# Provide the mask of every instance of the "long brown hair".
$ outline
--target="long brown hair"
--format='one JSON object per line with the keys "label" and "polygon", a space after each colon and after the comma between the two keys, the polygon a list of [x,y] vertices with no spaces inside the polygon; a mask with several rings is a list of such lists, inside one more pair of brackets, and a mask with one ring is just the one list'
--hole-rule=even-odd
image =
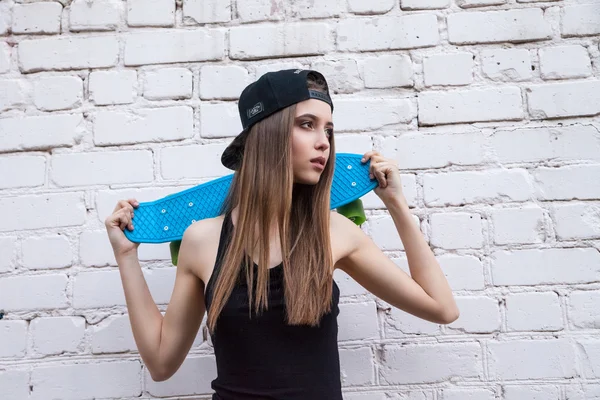
{"label": "long brown hair", "polygon": [[[268,270],[271,226],[277,226],[281,245],[286,307],[286,322],[290,325],[303,325],[318,326],[322,316],[331,311],[333,263],[330,239],[330,192],[335,162],[335,148],[333,134],[330,138],[330,157],[318,183],[314,185],[294,183],[292,161],[291,138],[295,118],[296,106],[292,105],[253,125],[246,140],[241,166],[235,173],[222,212],[229,213],[238,205],[238,217],[233,235],[225,251],[220,272],[216,280],[211,306],[208,313],[207,324],[210,331],[214,333],[218,317],[231,294],[240,272],[244,272],[248,285],[249,311],[252,318],[252,308],[257,315],[268,306]],[[313,75],[308,75],[308,84],[310,89],[326,92],[326,83]],[[259,255],[257,273],[254,277],[253,249],[258,249]]]}

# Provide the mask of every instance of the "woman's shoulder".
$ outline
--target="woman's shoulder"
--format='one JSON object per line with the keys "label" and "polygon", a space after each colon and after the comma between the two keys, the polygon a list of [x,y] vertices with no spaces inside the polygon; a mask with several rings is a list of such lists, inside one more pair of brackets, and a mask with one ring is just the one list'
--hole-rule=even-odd
{"label": "woman's shoulder", "polygon": [[183,235],[180,251],[180,258],[182,251],[189,252],[186,257],[194,261],[194,266],[192,267],[198,275],[202,277],[204,268],[210,264],[209,260],[216,252],[219,241],[221,229],[224,219],[223,215],[212,218],[208,218],[197,221],[188,226]]}
{"label": "woman's shoulder", "polygon": [[220,215],[212,218],[206,218],[195,222],[188,226],[185,231],[182,240],[187,238],[189,240],[201,240],[204,238],[209,237],[213,235],[219,235],[220,229],[216,230],[215,228],[220,228],[223,223],[224,219],[224,215]]}

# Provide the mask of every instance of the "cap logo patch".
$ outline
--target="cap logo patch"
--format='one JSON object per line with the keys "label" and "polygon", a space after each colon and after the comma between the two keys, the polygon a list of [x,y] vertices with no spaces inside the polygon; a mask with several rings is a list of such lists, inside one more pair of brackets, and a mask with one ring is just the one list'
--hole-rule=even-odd
{"label": "cap logo patch", "polygon": [[247,115],[249,119],[260,113],[264,110],[263,104],[264,103],[260,102],[256,104],[255,104],[252,108],[247,110]]}

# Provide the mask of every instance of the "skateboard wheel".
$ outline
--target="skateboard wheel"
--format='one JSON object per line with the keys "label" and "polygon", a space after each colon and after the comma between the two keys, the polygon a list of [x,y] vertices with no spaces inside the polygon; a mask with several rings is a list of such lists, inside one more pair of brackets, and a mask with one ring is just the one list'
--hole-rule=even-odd
{"label": "skateboard wheel", "polygon": [[359,198],[347,204],[337,208],[337,212],[345,216],[355,223],[356,225],[360,226],[366,221],[366,217],[362,201]]}
{"label": "skateboard wheel", "polygon": [[171,241],[169,244],[170,251],[172,263],[175,267],[177,265],[178,259],[178,255],[181,243],[181,239],[176,241]]}

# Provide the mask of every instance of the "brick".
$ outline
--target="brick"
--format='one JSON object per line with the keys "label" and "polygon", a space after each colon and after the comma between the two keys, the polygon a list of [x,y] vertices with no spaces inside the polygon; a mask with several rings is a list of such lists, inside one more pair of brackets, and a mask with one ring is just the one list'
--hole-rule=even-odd
{"label": "brick", "polygon": [[80,261],[83,266],[96,266],[117,265],[114,255],[112,247],[109,242],[106,230],[102,230],[98,231],[83,231],[79,237],[79,257]]}
{"label": "brick", "polygon": [[436,257],[450,285],[453,290],[483,290],[485,287],[485,282],[483,270],[484,268],[482,262],[479,258],[472,256],[460,256],[453,254],[446,254]]}
{"label": "brick", "polygon": [[333,277],[337,284],[340,290],[340,296],[346,296],[367,295],[370,293],[359,284],[345,272],[337,267],[334,271]]}
{"label": "brick", "polygon": [[224,103],[201,103],[200,108],[200,136],[204,138],[227,137],[233,137],[238,135],[243,129],[239,116],[237,104],[229,102]]}
{"label": "brick", "polygon": [[89,100],[97,105],[111,105],[132,103],[137,94],[137,73],[133,70],[120,70],[118,71],[102,71],[92,72],[89,77]]}
{"label": "brick", "polygon": [[[126,39],[124,54],[124,62],[126,66],[132,66],[150,64],[206,61],[213,60],[221,60],[224,56],[224,32],[217,30],[198,30],[142,32],[130,34]],[[147,51],[150,47],[154,51]]]}
{"label": "brick", "polygon": [[463,53],[447,54],[440,54],[427,57],[423,60],[424,80],[426,86],[443,85],[466,85],[472,83],[473,79],[473,54],[464,52]]}
{"label": "brick", "polygon": [[554,204],[551,209],[552,218],[555,223],[555,229],[556,235],[559,240],[571,240],[600,238],[600,205],[586,202],[584,203]]}
{"label": "brick", "polygon": [[[120,275],[118,270],[109,270],[111,271],[81,272],[75,276],[73,287],[73,307],[79,309],[99,308],[103,307],[126,306]],[[144,269],[143,272],[152,296],[156,304],[168,304],[173,288],[175,276],[175,267],[171,268],[160,268],[149,270]]]}
{"label": "brick", "polygon": [[494,400],[497,398],[495,394],[493,389],[481,388],[455,389],[452,388],[448,389],[443,388],[441,392],[442,396],[438,398],[441,400]]}
{"label": "brick", "polygon": [[28,325],[27,321],[19,320],[2,320],[0,323],[0,342],[6,345],[0,347],[0,358],[19,358],[24,357],[27,351],[27,335]]}
{"label": "brick", "polygon": [[[490,137],[490,145],[498,161],[503,164],[521,162],[560,161],[580,161],[585,160],[596,161],[600,160],[600,132],[593,125],[576,125],[567,126],[543,127],[504,130],[498,130]],[[515,147],[517,139],[520,145]]]}
{"label": "brick", "polygon": [[384,14],[391,10],[395,4],[394,0],[376,0],[368,2],[361,0],[348,0],[349,11],[356,14],[368,14],[366,15]]}
{"label": "brick", "polygon": [[340,349],[339,353],[340,361],[341,382],[343,387],[366,385],[373,385],[375,382],[373,356],[370,348],[359,348],[357,349]]}
{"label": "brick", "polygon": [[493,283],[496,286],[517,285],[562,284],[573,284],[595,282],[600,272],[600,253],[594,248],[555,248],[553,249],[534,249],[507,251],[496,251],[491,254]]}
{"label": "brick", "polygon": [[483,296],[460,296],[455,299],[461,313],[460,317],[454,322],[448,325],[448,329],[456,330],[467,333],[490,333],[500,331],[502,319],[500,313],[499,305],[496,299]]}
{"label": "brick", "polygon": [[0,198],[0,220],[2,220],[2,224],[0,224],[0,231],[6,231],[49,228],[55,228],[63,226],[71,226],[82,225],[85,221],[86,210],[82,194],[78,193],[53,193],[55,194],[35,195],[25,195]]}
{"label": "brick", "polygon": [[600,377],[600,363],[598,362],[600,355],[600,340],[594,340],[584,339],[577,342],[577,352],[580,360],[584,378],[591,379]]}
{"label": "brick", "polygon": [[7,157],[0,157],[0,171],[19,171],[18,174],[0,174],[0,189],[7,189],[25,187],[35,187],[43,185],[45,181],[46,161],[44,157],[36,156],[13,156]]}
{"label": "brick", "polygon": [[507,328],[512,331],[557,331],[563,329],[563,322],[561,306],[558,295],[554,292],[535,292],[533,293],[519,293],[511,294],[506,297],[506,312]]}
{"label": "brick", "polygon": [[523,101],[520,89],[516,87],[503,87],[497,88],[476,89],[456,91],[437,91],[421,92],[418,97],[419,125],[432,125],[450,123],[513,120],[519,120],[523,118]]}
{"label": "brick", "polygon": [[62,5],[57,2],[39,2],[27,4],[16,4],[13,9],[12,22],[12,32],[16,34],[51,34],[60,33],[60,24],[62,9]]}
{"label": "brick", "polygon": [[384,50],[407,49],[434,46],[438,44],[440,39],[438,29],[438,24],[436,16],[432,14],[412,14],[414,15],[400,16],[380,17],[364,19],[345,19],[340,21],[338,25],[338,50],[345,51],[367,51]]}
{"label": "brick", "polygon": [[573,378],[577,373],[575,351],[572,343],[566,339],[544,340],[538,339],[534,340],[514,340],[501,342],[493,341],[488,342],[488,351],[489,373],[493,380],[537,379],[560,378]]}
{"label": "brick", "polygon": [[363,62],[364,80],[365,87],[371,88],[406,87],[412,87],[414,84],[414,72],[411,58],[405,55],[380,55],[382,56],[368,58]]}
{"label": "brick", "polygon": [[[565,388],[567,399],[572,400],[597,400],[600,396],[600,385],[594,384],[583,384],[579,385],[569,386]],[[560,400],[561,397],[557,396],[551,400]],[[510,400],[517,400],[517,398],[513,398],[515,399]]]}
{"label": "brick", "polygon": [[175,8],[176,10],[175,0],[127,0],[127,22],[129,26],[144,26],[167,27],[173,26],[175,22]]}
{"label": "brick", "polygon": [[401,170],[409,169],[438,168],[454,165],[476,165],[485,162],[485,137],[479,133],[425,134],[414,132],[407,132],[396,138],[385,138],[384,147],[390,156],[396,159]]}
{"label": "brick", "polygon": [[415,0],[400,0],[400,6],[402,10],[415,10],[442,9],[446,8],[450,6],[450,0],[427,0],[423,1]]}
{"label": "brick", "polygon": [[438,213],[432,214],[430,218],[431,230],[431,245],[447,249],[472,248],[481,248],[483,244],[482,223],[480,215],[460,212],[454,213]]}
{"label": "brick", "polygon": [[338,341],[360,340],[379,339],[379,335],[377,311],[376,304],[372,301],[364,303],[339,304],[340,313],[338,317],[339,330]]}
{"label": "brick", "polygon": [[481,60],[483,75],[492,80],[503,81],[524,81],[532,78],[532,73],[531,58],[528,50],[524,49],[494,49],[490,50],[483,50],[481,53]]}
{"label": "brick", "polygon": [[[369,218],[368,224],[370,233],[370,235],[375,243],[383,250],[404,250],[404,247],[391,216],[380,216],[376,217],[374,216]],[[413,220],[418,227],[419,221],[418,217],[413,215]]]}
{"label": "brick", "polygon": [[[140,247],[138,250],[138,257],[140,261],[162,260],[166,260],[171,261],[171,256],[170,252],[169,243],[152,243],[145,246]],[[183,190],[182,188],[179,189]]]}
{"label": "brick", "polygon": [[268,72],[273,72],[278,71],[284,69],[304,69],[307,67],[299,62],[293,61],[288,62],[260,63],[255,70],[255,74],[256,80],[263,75]]}
{"label": "brick", "polygon": [[19,311],[27,311],[50,310],[65,308],[67,307],[67,299],[66,292],[68,280],[67,276],[63,274],[52,274],[50,275],[21,276],[0,278],[0,293],[2,293],[2,308],[4,312]]}
{"label": "brick", "polygon": [[579,36],[596,35],[600,34],[600,4],[581,4],[562,7],[561,20],[561,32],[563,37]]}
{"label": "brick", "polygon": [[587,77],[592,75],[592,70],[590,58],[587,49],[580,45],[571,45],[567,46],[559,46],[543,48],[539,50],[541,78],[546,79],[559,79],[580,78]]}
{"label": "brick", "polygon": [[574,116],[591,116],[600,113],[600,80],[589,80],[581,82],[570,82],[535,85],[528,88],[528,97],[529,113],[533,119],[541,119]]}
{"label": "brick", "polygon": [[5,3],[0,3],[0,35],[3,35],[7,33],[11,24],[12,10],[13,3],[3,2]]}
{"label": "brick", "polygon": [[[346,400],[386,400],[386,396],[385,393],[369,392],[343,392],[343,398]],[[422,400],[428,400],[423,396],[418,399]],[[413,396],[409,399],[413,400]],[[414,399],[417,399],[415,396]]]}
{"label": "brick", "polygon": [[326,23],[293,23],[282,25],[242,26],[230,28],[230,58],[235,59],[246,60],[288,56],[302,56],[326,54],[334,50],[333,35],[331,29]]}
{"label": "brick", "polygon": [[[96,115],[94,121],[94,143],[99,146],[151,142],[160,142],[187,139],[193,137],[193,111],[191,107],[185,106],[170,107],[116,111],[99,111]],[[147,179],[151,179],[152,166],[144,165],[149,168],[148,174],[141,174]],[[150,155],[145,152],[144,156],[138,154],[145,163]],[[117,152],[112,154],[116,156]],[[138,173],[142,172],[141,168]]]}
{"label": "brick", "polygon": [[0,237],[0,273],[9,272],[13,270],[15,266],[16,254],[16,250],[17,246],[15,237]]}
{"label": "brick", "polygon": [[130,323],[129,316],[125,315],[110,316],[91,327],[91,345],[92,353],[97,354],[126,352],[137,351],[137,346],[135,342]]}
{"label": "brick", "polygon": [[202,24],[207,23],[213,23],[226,22],[231,20],[231,0],[189,0],[183,3],[183,12],[184,18],[190,18],[193,22]]}
{"label": "brick", "polygon": [[273,0],[269,1],[265,0],[248,0],[237,3],[237,13],[242,23],[249,22],[253,22],[267,20],[282,20],[285,14],[285,3],[281,0]]}
{"label": "brick", "polygon": [[[525,386],[510,384],[503,387],[504,398],[507,400],[520,400],[524,399],[539,400],[543,399],[546,400],[561,400],[560,388],[558,386],[542,385],[537,385]],[[573,400],[569,395],[568,399]]]}
{"label": "brick", "polygon": [[352,93],[362,89],[364,84],[360,76],[356,60],[348,60],[324,61],[319,61],[315,62],[311,65],[311,69],[318,71],[324,75],[327,81],[329,87],[330,93],[334,94],[343,93]]}
{"label": "brick", "polygon": [[52,269],[68,267],[72,265],[72,251],[68,238],[63,235],[55,235],[51,236],[33,237],[24,239],[22,246],[23,259],[22,260],[23,266],[29,269]]}
{"label": "brick", "polygon": [[0,112],[15,109],[24,108],[29,101],[31,90],[31,84],[27,81],[14,79],[8,80],[0,80]]}
{"label": "brick", "polygon": [[162,382],[154,382],[149,375],[148,371],[145,367],[144,372],[146,385],[145,386],[146,390],[150,395],[162,397],[171,396],[181,396],[211,393],[211,381],[217,377],[215,358],[212,356],[190,356],[186,358],[179,369],[169,380]]}
{"label": "brick", "polygon": [[337,17],[344,11],[346,11],[346,0],[324,0],[317,2],[310,0],[298,0],[291,3],[291,13],[292,17],[302,18],[326,18]]}
{"label": "brick", "polygon": [[76,353],[82,350],[82,346],[85,332],[86,322],[84,317],[69,316],[66,317],[35,318],[31,323],[30,329],[33,340],[33,348],[36,353],[43,355],[58,355],[64,352],[71,353]]}
{"label": "brick", "polygon": [[153,159],[151,151],[141,150],[133,150],[129,151],[115,151],[82,153],[54,154],[51,161],[51,179],[53,183],[61,187],[94,185],[103,184],[134,183],[149,182],[153,180]]}
{"label": "brick", "polygon": [[500,245],[524,243],[524,244],[544,242],[546,235],[544,213],[540,207],[532,205],[527,205],[520,208],[502,208],[492,210],[491,217],[493,225],[493,235],[494,243]]}
{"label": "brick", "polygon": [[19,65],[21,72],[28,73],[49,70],[65,70],[114,67],[117,63],[119,56],[119,43],[117,38],[113,36],[79,37],[70,36],[61,38],[50,38],[30,40],[25,40],[19,43],[18,50]]}
{"label": "brick", "polygon": [[[483,367],[481,357],[481,346],[476,343],[449,343],[445,344],[422,344],[398,347],[398,345],[383,345],[383,358],[386,362],[379,368],[381,384],[390,385],[413,383],[419,383],[442,382],[452,377],[471,378],[479,378],[483,376]],[[434,363],[422,362],[429,359],[438,361]],[[408,369],[401,366],[412,365]]]}
{"label": "brick", "polygon": [[574,291],[569,294],[569,319],[572,325],[581,329],[596,329],[600,328],[600,309],[597,304],[600,304],[600,291],[584,291]]}
{"label": "brick", "polygon": [[539,189],[539,198],[545,200],[595,199],[600,198],[600,181],[594,178],[600,176],[600,165],[578,165],[574,166],[567,166],[556,168],[549,168],[541,167],[534,170],[533,174]]}
{"label": "brick", "polygon": [[526,9],[460,13],[454,13],[447,16],[449,42],[453,44],[468,44],[509,42],[516,43],[537,40],[551,39],[551,28],[548,22],[544,20],[543,10],[538,8],[528,8]]}
{"label": "brick", "polygon": [[228,99],[233,100],[238,99],[242,91],[251,81],[248,71],[242,67],[234,65],[221,66],[213,65],[202,66],[200,73],[200,82],[199,86],[201,99]]}
{"label": "brick", "polygon": [[11,48],[8,44],[4,42],[0,42],[0,74],[8,72],[11,68]]}
{"label": "brick", "polygon": [[71,109],[81,106],[83,98],[83,82],[79,77],[73,76],[52,76],[38,79],[35,83],[33,92],[34,98],[34,103],[37,108],[43,111],[50,111]]}
{"label": "brick", "polygon": [[142,394],[141,381],[141,363],[136,360],[124,360],[113,362],[102,362],[70,364],[44,365],[34,367],[32,372],[31,381],[33,388],[30,399],[37,400],[59,397],[66,400],[78,400],[111,397],[138,397]]}
{"label": "brick", "polygon": [[525,201],[534,197],[530,185],[527,170],[518,169],[502,170],[466,171],[432,174],[425,174],[423,181],[425,203],[429,206],[461,205],[475,203],[492,203],[508,201]]}
{"label": "brick", "polygon": [[100,2],[90,2],[86,0],[75,0],[70,4],[69,11],[69,27],[71,31],[108,31],[115,30],[118,26],[124,14],[124,9],[123,2],[118,0],[107,0]]}
{"label": "brick", "polygon": [[390,305],[389,311],[386,310],[387,317],[385,319],[385,338],[402,338],[408,335],[414,334],[423,336],[424,335],[436,335],[440,334],[440,325],[417,317],[404,311]]}
{"label": "brick", "polygon": [[[416,115],[416,110],[412,101],[408,99],[403,99],[391,98],[387,99],[377,98],[366,98],[360,99],[348,98],[346,99],[338,99],[335,103],[335,117],[336,131],[353,131],[376,130],[393,125],[409,123]],[[365,118],[364,115],[369,115],[369,118]]]}
{"label": "brick", "polygon": [[80,140],[83,135],[84,121],[81,114],[64,114],[58,115],[25,117],[5,118],[0,118],[0,129],[5,135],[0,142],[0,151],[28,150],[44,150],[49,148],[64,147],[71,147]]}
{"label": "brick", "polygon": [[28,398],[29,394],[29,370],[20,370],[12,366],[9,370],[0,371],[0,387],[2,387],[3,400],[19,400]]}

